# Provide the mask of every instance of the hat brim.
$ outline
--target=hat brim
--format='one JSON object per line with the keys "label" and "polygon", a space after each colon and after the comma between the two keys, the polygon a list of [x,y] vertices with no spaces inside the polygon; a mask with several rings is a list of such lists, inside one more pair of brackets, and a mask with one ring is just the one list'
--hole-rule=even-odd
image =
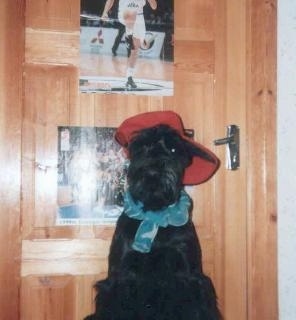
{"label": "hat brim", "polygon": [[198,143],[192,139],[185,136],[181,137],[188,142],[194,147],[203,152],[210,160],[204,158],[199,156],[193,156],[192,162],[185,170],[183,181],[183,185],[196,185],[201,184],[209,180],[216,172],[219,168],[220,164],[220,161],[215,154],[208,149],[204,146]]}

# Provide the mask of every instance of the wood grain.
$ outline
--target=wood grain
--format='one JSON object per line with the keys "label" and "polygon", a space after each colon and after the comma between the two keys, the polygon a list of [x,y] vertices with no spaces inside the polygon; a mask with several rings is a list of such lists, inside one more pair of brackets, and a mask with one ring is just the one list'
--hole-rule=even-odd
{"label": "wood grain", "polygon": [[248,312],[250,319],[267,319],[274,320],[278,319],[277,278],[277,233],[276,168],[277,164],[276,157],[276,77],[277,9],[277,2],[272,0],[263,2],[251,0],[248,2],[250,19],[248,23],[248,42],[250,46],[248,57],[248,91],[247,100],[249,108],[247,110],[248,151],[247,160],[249,164],[248,169],[248,258],[249,264],[248,283]]}
{"label": "wood grain", "polygon": [[61,32],[49,30],[37,30],[30,28],[26,28],[26,38],[25,59],[27,63],[36,63],[47,64],[66,65],[68,64],[72,65],[79,66],[79,31],[71,32]]}
{"label": "wood grain", "polygon": [[103,274],[107,274],[107,261],[110,243],[110,239],[106,240],[97,239],[55,240],[38,240],[24,240],[22,243],[22,261],[21,276],[35,275],[60,274],[80,275]]}
{"label": "wood grain", "polygon": [[34,0],[26,0],[26,27],[30,27],[36,29],[58,30],[63,31],[75,30],[79,30],[80,16],[80,2],[78,1],[66,0],[62,1]]}
{"label": "wood grain", "polygon": [[20,232],[20,193],[21,173],[20,168],[21,146],[22,97],[22,67],[24,56],[24,32],[23,28],[24,22],[24,1],[18,1],[4,0],[0,2],[0,36],[1,40],[0,61],[0,171],[0,289],[0,307],[1,311],[0,318],[5,319],[17,320],[19,315],[20,260],[21,251]]}
{"label": "wood grain", "polygon": [[[240,148],[241,164],[239,170],[227,172],[224,177],[225,195],[224,203],[225,209],[224,215],[225,233],[224,237],[225,241],[225,250],[224,254],[225,264],[224,268],[225,276],[224,291],[225,289],[225,299],[224,314],[227,319],[248,319],[247,308],[247,254],[245,249],[247,245],[246,203],[246,197],[244,196],[247,192],[246,176],[247,164],[245,161],[246,147],[246,109],[247,107],[245,98],[246,94],[246,52],[247,48],[246,35],[246,23],[247,9],[245,1],[239,1],[231,0],[227,1],[226,14],[225,18],[227,22],[226,27],[226,53],[225,88],[226,92],[225,101],[225,116],[226,125],[235,124],[240,127]],[[224,128],[224,137],[226,134],[226,128]],[[225,166],[225,157],[223,166]]]}
{"label": "wood grain", "polygon": [[77,310],[73,301],[76,301],[77,291],[76,289],[77,285],[74,277],[63,275],[56,276],[49,275],[45,276],[36,276],[26,277],[22,279],[22,288],[21,292],[22,298],[22,309],[21,320],[44,320],[48,319],[55,320],[70,320],[77,319]]}

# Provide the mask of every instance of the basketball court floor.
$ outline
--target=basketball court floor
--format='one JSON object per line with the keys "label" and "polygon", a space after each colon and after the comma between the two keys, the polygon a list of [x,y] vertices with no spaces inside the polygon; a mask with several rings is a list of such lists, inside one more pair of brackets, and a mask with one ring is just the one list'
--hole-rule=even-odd
{"label": "basketball court floor", "polygon": [[137,89],[131,89],[127,90],[125,85],[126,81],[125,77],[127,61],[127,56],[118,55],[114,57],[110,51],[110,55],[106,54],[92,53],[80,53],[80,92],[118,93],[123,94],[146,95],[169,96],[173,95],[173,63],[159,59],[139,57],[137,61],[136,70],[134,77],[134,80],[137,85]]}

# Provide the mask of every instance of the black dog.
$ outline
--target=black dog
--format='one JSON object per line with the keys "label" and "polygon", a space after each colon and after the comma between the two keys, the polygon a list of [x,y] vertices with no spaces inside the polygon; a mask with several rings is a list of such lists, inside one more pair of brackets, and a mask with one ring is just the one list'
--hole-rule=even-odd
{"label": "black dog", "polygon": [[117,131],[116,138],[127,150],[130,161],[128,172],[128,190],[125,196],[124,211],[118,220],[110,249],[108,277],[96,283],[97,294],[95,314],[88,316],[85,320],[213,320],[222,319],[217,306],[215,290],[210,279],[203,273],[201,250],[197,235],[190,216],[192,205],[191,199],[184,190],[184,183],[198,184],[210,178],[218,168],[219,162],[214,154],[185,135],[180,118],[173,112],[165,111],[141,114],[125,121]]}

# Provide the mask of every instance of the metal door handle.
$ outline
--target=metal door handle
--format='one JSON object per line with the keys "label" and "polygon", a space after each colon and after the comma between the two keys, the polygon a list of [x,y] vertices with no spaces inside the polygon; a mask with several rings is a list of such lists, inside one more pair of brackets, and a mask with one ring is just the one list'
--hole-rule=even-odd
{"label": "metal door handle", "polygon": [[214,144],[218,146],[220,145],[227,144],[226,153],[226,168],[230,170],[235,170],[239,168],[240,164],[239,144],[240,142],[239,127],[236,125],[230,125],[228,126],[227,127],[227,137],[215,140],[214,139]]}

